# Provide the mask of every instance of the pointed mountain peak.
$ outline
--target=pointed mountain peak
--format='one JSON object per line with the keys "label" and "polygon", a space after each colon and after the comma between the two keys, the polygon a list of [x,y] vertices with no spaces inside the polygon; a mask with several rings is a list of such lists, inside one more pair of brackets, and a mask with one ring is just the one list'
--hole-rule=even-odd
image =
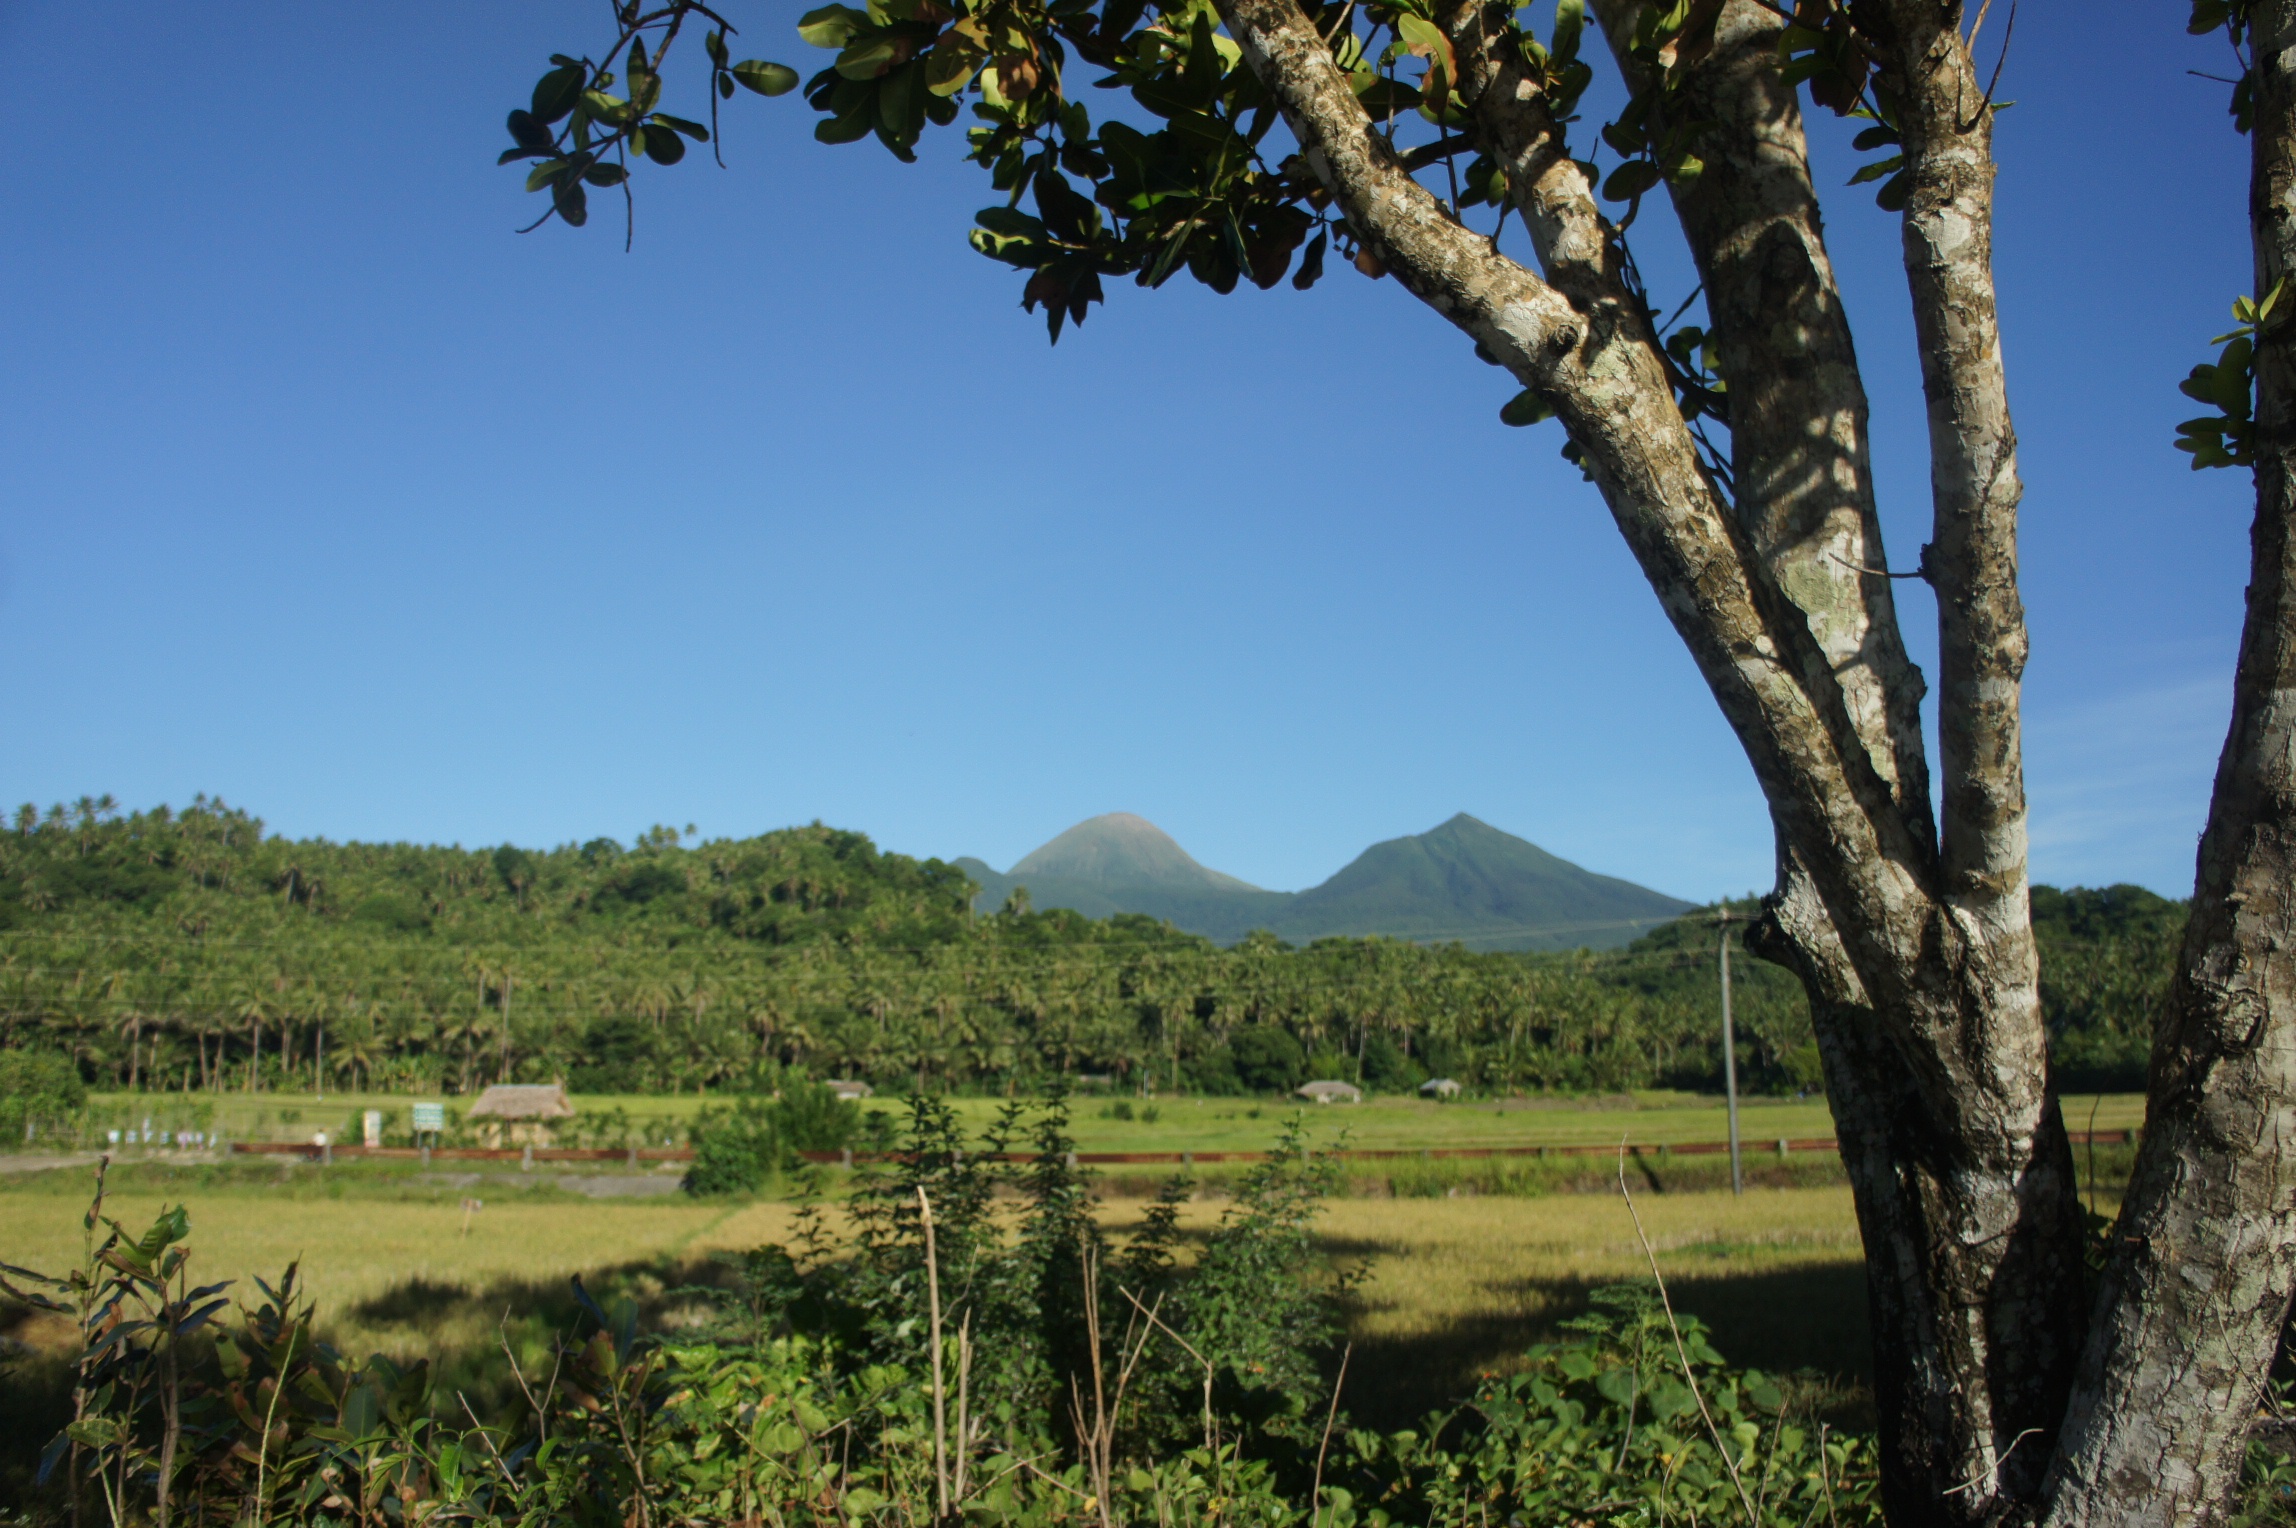
{"label": "pointed mountain peak", "polygon": [[1102,887],[1173,887],[1257,890],[1247,883],[1201,866],[1164,831],[1133,813],[1115,812],[1091,818],[1063,832],[1019,861],[1007,875],[1016,878],[1047,877]]}

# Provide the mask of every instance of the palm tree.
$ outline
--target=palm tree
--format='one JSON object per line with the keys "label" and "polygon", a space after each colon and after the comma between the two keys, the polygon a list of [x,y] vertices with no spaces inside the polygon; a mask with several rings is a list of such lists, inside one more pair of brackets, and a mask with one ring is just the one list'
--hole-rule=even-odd
{"label": "palm tree", "polygon": [[265,996],[259,991],[251,991],[243,999],[238,1008],[238,1018],[249,1025],[251,1044],[245,1091],[252,1095],[256,1090],[260,1065],[263,1027],[271,1016],[271,1008]]}
{"label": "palm tree", "polygon": [[374,1064],[382,1053],[382,1046],[371,1019],[350,1029],[347,1038],[340,1039],[337,1046],[338,1068],[351,1076],[355,1088],[361,1092],[370,1091]]}

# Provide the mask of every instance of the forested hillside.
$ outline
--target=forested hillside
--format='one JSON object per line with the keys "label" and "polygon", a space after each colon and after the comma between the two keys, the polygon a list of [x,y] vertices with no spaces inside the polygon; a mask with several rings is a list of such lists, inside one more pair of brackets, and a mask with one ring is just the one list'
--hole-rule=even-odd
{"label": "forested hillside", "polygon": [[[1215,1092],[1275,1090],[1311,1076],[1349,1076],[1394,1089],[1440,1073],[1489,1089],[1566,1090],[1708,1085],[1718,1078],[1714,929],[1687,919],[1614,954],[1494,954],[1373,939],[1331,939],[1298,949],[1262,934],[1225,949],[1137,914],[1093,921],[1070,911],[975,914],[972,884],[957,867],[878,851],[864,835],[815,826],[707,843],[658,827],[628,847],[607,839],[545,851],[286,841],[243,812],[203,798],[181,812],[118,813],[107,801],[21,814],[0,840],[0,1019],[7,1046],[66,1052],[93,1086],[308,1088],[320,1066],[334,1085],[465,1093],[494,1080],[563,1078],[584,1091],[735,1089],[767,1062],[900,1087],[1024,1090],[1050,1072],[1102,1074],[1118,1086]],[[2061,1055],[2093,1077],[2121,1076],[2140,1059],[2183,908],[2135,889],[2035,894]],[[1755,1088],[1815,1086],[1816,1062],[1798,989],[1782,972],[1742,957],[1735,966],[1743,1068]]]}

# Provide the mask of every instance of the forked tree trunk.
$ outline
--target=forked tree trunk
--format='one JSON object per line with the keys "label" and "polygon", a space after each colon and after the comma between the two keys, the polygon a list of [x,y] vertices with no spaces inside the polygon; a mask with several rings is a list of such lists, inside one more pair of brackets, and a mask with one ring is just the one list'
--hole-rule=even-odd
{"label": "forked tree trunk", "polygon": [[[1534,276],[1421,187],[1366,117],[1298,0],[1221,0],[1222,17],[1366,252],[1557,412],[1752,763],[1777,827],[1779,880],[1755,945],[1805,982],[1868,1254],[1887,1505],[1893,1522],[1968,1526],[2051,1512],[2064,1521],[2166,1521],[2220,1504],[2288,1296],[2293,1246],[2285,1136],[2296,1044],[2286,1032],[2290,899],[2296,637],[2287,628],[2296,367],[2276,337],[2260,365],[2265,461],[2239,710],[2218,790],[2176,1003],[2156,1060],[2152,1124],[2097,1322],[2090,1326],[2074,1165],[2048,1078],[2027,883],[2018,696],[2027,642],[2016,580],[2017,470],[1990,264],[1993,118],[1951,0],[1875,0],[1853,11],[1898,114],[1910,190],[1902,231],[1928,407],[1935,530],[1919,564],[1940,602],[1939,815],[1933,819],[1918,717],[1924,689],[1896,630],[1866,453],[1865,394],[1824,246],[1795,96],[1778,72],[1779,9],[1760,0],[1725,0],[1709,45],[1687,49],[1658,111],[1697,125],[1704,174],[1669,191],[1701,276],[1729,384],[1733,495],[1702,468],[1621,248],[1499,5],[1439,3],[1478,145],[1504,166],[1542,269]],[[2265,81],[2258,144],[2259,292],[2290,268],[2289,82]],[[1593,0],[1607,36],[1631,38],[1645,0]],[[2276,0],[2268,37],[2296,36],[2296,0]],[[1616,47],[1632,88],[1656,59]]]}
{"label": "forked tree trunk", "polygon": [[[1736,504],[1702,470],[1611,229],[1495,11],[1468,4],[1443,12],[1479,130],[1507,167],[1545,279],[1507,260],[1414,181],[1370,124],[1295,0],[1227,0],[1222,14],[1362,242],[1403,285],[1468,333],[1560,414],[1664,607],[1746,749],[1780,832],[1782,889],[1800,896],[1767,941],[1813,983],[1829,1075],[1837,1080],[1873,1265],[1891,1510],[1906,1522],[1979,1523],[2026,1496],[2046,1465],[2079,1337],[2080,1238],[2071,1159],[2046,1079],[2024,872],[2023,795],[2013,716],[2023,630],[2012,587],[2015,495],[1984,245],[1908,237],[1917,308],[1958,306],[1938,327],[1985,321],[1932,371],[1932,433],[1942,454],[1978,467],[1939,474],[1933,583],[1963,614],[1944,631],[1961,717],[1944,760],[1942,831],[1932,825],[1916,727],[1921,683],[1905,660],[1876,567],[1882,554],[1864,464],[1863,399],[1817,226],[1796,107],[1775,73],[1776,14],[1747,0],[1728,7],[1710,66],[1712,168],[1678,203],[1747,407]],[[1989,177],[1968,174],[1969,134],[1935,130],[1935,152],[1914,143],[1919,211],[1936,223],[1989,217]]]}

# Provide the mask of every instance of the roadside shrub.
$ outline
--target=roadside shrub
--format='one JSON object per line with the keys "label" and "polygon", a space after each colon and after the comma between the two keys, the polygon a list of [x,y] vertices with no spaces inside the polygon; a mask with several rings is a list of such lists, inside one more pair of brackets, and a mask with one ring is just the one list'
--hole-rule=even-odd
{"label": "roadside shrub", "polygon": [[729,1110],[704,1109],[690,1128],[695,1156],[683,1186],[696,1196],[753,1193],[778,1174],[798,1165],[801,1152],[838,1150],[853,1144],[862,1134],[861,1112],[823,1084],[790,1078],[778,1098],[769,1102],[744,1097]]}
{"label": "roadside shrub", "polygon": [[682,1185],[689,1194],[723,1195],[755,1192],[780,1170],[785,1153],[781,1136],[770,1110],[753,1099],[743,1099],[729,1111],[704,1110],[690,1127],[694,1157]]}
{"label": "roadside shrub", "polygon": [[861,1112],[856,1105],[842,1099],[824,1083],[793,1077],[786,1079],[772,1112],[784,1144],[791,1151],[835,1151],[854,1145],[862,1133]]}

